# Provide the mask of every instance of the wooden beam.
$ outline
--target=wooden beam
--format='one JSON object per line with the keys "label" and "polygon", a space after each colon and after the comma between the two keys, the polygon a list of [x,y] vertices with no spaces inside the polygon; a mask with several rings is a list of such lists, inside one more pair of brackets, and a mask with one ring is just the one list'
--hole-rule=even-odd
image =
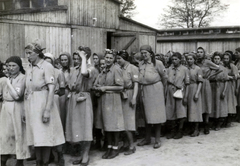
{"label": "wooden beam", "polygon": [[127,50],[132,43],[136,40],[136,36],[135,36],[129,41],[130,42],[126,44],[123,48],[123,50]]}
{"label": "wooden beam", "polygon": [[236,34],[220,34],[204,35],[196,35],[180,36],[172,36],[162,37],[158,36],[157,39],[158,42],[165,41],[180,41],[187,40],[185,41],[194,40],[209,40],[226,39],[240,39],[240,37],[239,33],[234,33]]}
{"label": "wooden beam", "polygon": [[115,32],[117,33],[113,33],[112,36],[117,37],[127,37],[136,36],[136,32]]}
{"label": "wooden beam", "polygon": [[33,8],[21,9],[17,10],[5,11],[0,11],[0,16],[7,15],[23,14],[35,13],[42,12],[56,11],[61,10],[66,10],[69,8],[65,5],[61,5],[63,6],[49,6],[45,8],[39,8],[35,9]]}
{"label": "wooden beam", "polygon": [[15,20],[5,19],[1,19],[0,17],[0,23],[3,23],[16,24],[30,25],[39,26],[54,27],[70,28],[71,26],[67,24],[53,23],[38,22],[28,21],[21,21]]}
{"label": "wooden beam", "polygon": [[27,25],[41,26],[50,27],[58,27],[67,28],[78,29],[82,29],[83,27],[87,28],[86,27],[90,28],[99,29],[104,29],[105,31],[112,32],[117,32],[115,31],[117,30],[108,28],[94,27],[90,26],[74,25],[67,24],[53,23],[40,22],[26,21],[22,21],[7,19],[1,19],[0,17],[0,23],[18,24]]}

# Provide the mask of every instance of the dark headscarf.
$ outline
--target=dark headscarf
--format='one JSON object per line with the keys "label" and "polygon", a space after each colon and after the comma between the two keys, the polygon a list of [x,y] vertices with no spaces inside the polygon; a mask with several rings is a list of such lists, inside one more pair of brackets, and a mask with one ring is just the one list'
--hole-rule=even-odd
{"label": "dark headscarf", "polygon": [[182,55],[178,52],[174,52],[172,56],[173,57],[177,57],[180,61],[182,59]]}
{"label": "dark headscarf", "polygon": [[205,53],[205,51],[203,47],[198,47],[197,50],[201,49],[202,51],[203,49],[204,54],[204,58],[206,56]]}
{"label": "dark headscarf", "polygon": [[22,65],[22,61],[20,57],[18,56],[13,56],[9,57],[6,61],[6,63],[14,62],[15,63],[20,67],[20,72],[23,74],[25,74],[25,71]]}
{"label": "dark headscarf", "polygon": [[147,45],[144,45],[140,47],[140,51],[144,50],[148,51],[151,55],[151,61],[154,65],[155,66],[156,65],[156,61],[154,52],[152,50],[151,46]]}
{"label": "dark headscarf", "polygon": [[32,50],[33,51],[38,54],[39,54],[39,57],[43,59],[44,57],[44,55],[42,51],[46,49],[44,48],[42,48],[40,44],[36,43],[30,43],[24,48],[27,49]]}
{"label": "dark headscarf", "polygon": [[121,57],[126,61],[129,61],[129,55],[127,51],[125,50],[121,50],[123,51],[118,51],[117,55]]}

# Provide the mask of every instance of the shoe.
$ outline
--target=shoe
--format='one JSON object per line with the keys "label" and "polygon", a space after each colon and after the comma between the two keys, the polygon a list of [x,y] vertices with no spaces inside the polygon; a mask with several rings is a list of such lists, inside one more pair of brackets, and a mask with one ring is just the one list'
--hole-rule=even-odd
{"label": "shoe", "polygon": [[108,148],[106,152],[102,157],[102,159],[107,159],[112,149],[113,148]]}
{"label": "shoe", "polygon": [[136,145],[138,146],[142,146],[151,144],[151,141],[148,141],[144,139],[145,140],[143,140]]}
{"label": "shoe", "polygon": [[79,160],[76,160],[72,162],[73,165],[77,165],[81,164],[82,160],[83,159]]}
{"label": "shoe", "polygon": [[135,153],[136,149],[134,146],[133,149],[130,149],[129,147],[128,151],[125,152],[124,155],[130,155],[134,153]]}
{"label": "shoe", "polygon": [[155,142],[153,148],[156,149],[160,148],[161,146],[161,142]]}
{"label": "shoe", "polygon": [[206,134],[206,135],[210,133],[209,129],[209,125],[210,124],[206,123],[204,129],[204,134]]}
{"label": "shoe", "polygon": [[86,166],[90,163],[89,162],[90,159],[88,157],[88,161],[85,163],[81,163],[80,166]]}
{"label": "shoe", "polygon": [[194,130],[194,132],[189,136],[194,137],[199,136],[199,130]]}
{"label": "shoe", "polygon": [[129,150],[129,146],[124,147],[123,145],[119,150],[119,153],[125,152]]}
{"label": "shoe", "polygon": [[118,149],[112,149],[108,157],[107,158],[107,159],[111,159],[116,157],[117,155],[118,157],[119,151]]}
{"label": "shoe", "polygon": [[183,134],[181,130],[180,129],[174,137],[174,139],[179,139],[183,137]]}

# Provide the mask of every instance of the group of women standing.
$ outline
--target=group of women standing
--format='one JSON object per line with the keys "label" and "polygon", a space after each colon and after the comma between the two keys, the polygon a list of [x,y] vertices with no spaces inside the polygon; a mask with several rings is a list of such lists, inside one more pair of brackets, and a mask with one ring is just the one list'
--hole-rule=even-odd
{"label": "group of women standing", "polygon": [[[218,131],[228,116],[227,122],[231,122],[231,118],[236,112],[237,100],[239,96],[239,75],[237,67],[231,63],[231,54],[226,53],[222,55],[217,52],[213,54],[212,61],[205,59],[205,50],[201,47],[197,48],[197,53],[189,53],[184,55],[185,63],[183,63],[183,55],[177,52],[168,52],[164,60],[158,59],[149,45],[141,46],[140,53],[135,54],[132,58],[137,65],[130,64],[130,56],[126,50],[118,51],[107,49],[103,58],[94,53],[93,60],[95,65],[89,65],[88,61],[92,54],[89,47],[79,47],[72,57],[68,52],[61,53],[57,62],[51,53],[42,54],[43,49],[38,43],[30,43],[24,49],[30,63],[25,72],[23,68],[21,59],[17,56],[10,57],[6,62],[8,71],[7,75],[1,74],[0,83],[0,91],[2,99],[0,117],[1,164],[5,166],[10,154],[16,154],[17,166],[23,166],[23,160],[30,157],[30,146],[34,146],[37,166],[43,166],[48,165],[51,151],[54,146],[62,156],[65,140],[71,144],[81,144],[81,154],[79,160],[73,161],[73,165],[88,165],[90,159],[89,154],[90,147],[93,140],[93,131],[96,132],[96,142],[101,148],[101,133],[105,134],[107,149],[101,158],[110,160],[119,154],[119,136],[125,130],[128,145],[122,148],[126,156],[135,153],[136,149],[134,145],[133,132],[137,130],[136,106],[141,104],[144,115],[146,133],[144,139],[136,145],[142,146],[151,144],[151,127],[155,132],[155,137],[153,148],[158,149],[161,145],[160,137],[162,123],[167,128],[166,137],[177,139],[182,138],[185,121],[191,122],[192,128],[189,133],[192,137],[199,136],[199,123],[204,121],[204,133],[209,135],[209,117],[215,119],[214,129]],[[240,52],[240,47],[235,51]],[[73,60],[73,67],[70,66]],[[240,66],[237,60],[236,65]]]}

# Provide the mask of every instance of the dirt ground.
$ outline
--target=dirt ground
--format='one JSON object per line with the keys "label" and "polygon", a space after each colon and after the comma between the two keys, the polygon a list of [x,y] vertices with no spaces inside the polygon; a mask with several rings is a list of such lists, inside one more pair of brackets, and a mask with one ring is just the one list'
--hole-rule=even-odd
{"label": "dirt ground", "polygon": [[[153,145],[149,145],[142,147],[137,147],[136,145],[137,151],[133,155],[127,156],[121,153],[120,155],[113,159],[105,159],[105,160],[101,158],[104,152],[94,151],[90,151],[90,161],[89,166],[240,166],[240,123],[233,123],[233,126],[230,128],[224,128],[219,131],[213,131],[212,129],[210,135],[205,135],[201,132],[200,136],[193,138],[185,135],[182,139],[176,140],[172,139],[168,140],[163,137],[161,138],[162,146],[158,149],[153,149]],[[71,162],[77,159],[65,154],[65,166],[72,166]],[[30,162],[25,162],[25,166],[35,166],[35,160]],[[15,160],[11,159],[8,163],[9,166],[14,166]],[[55,166],[55,164],[50,164],[50,166]]]}

